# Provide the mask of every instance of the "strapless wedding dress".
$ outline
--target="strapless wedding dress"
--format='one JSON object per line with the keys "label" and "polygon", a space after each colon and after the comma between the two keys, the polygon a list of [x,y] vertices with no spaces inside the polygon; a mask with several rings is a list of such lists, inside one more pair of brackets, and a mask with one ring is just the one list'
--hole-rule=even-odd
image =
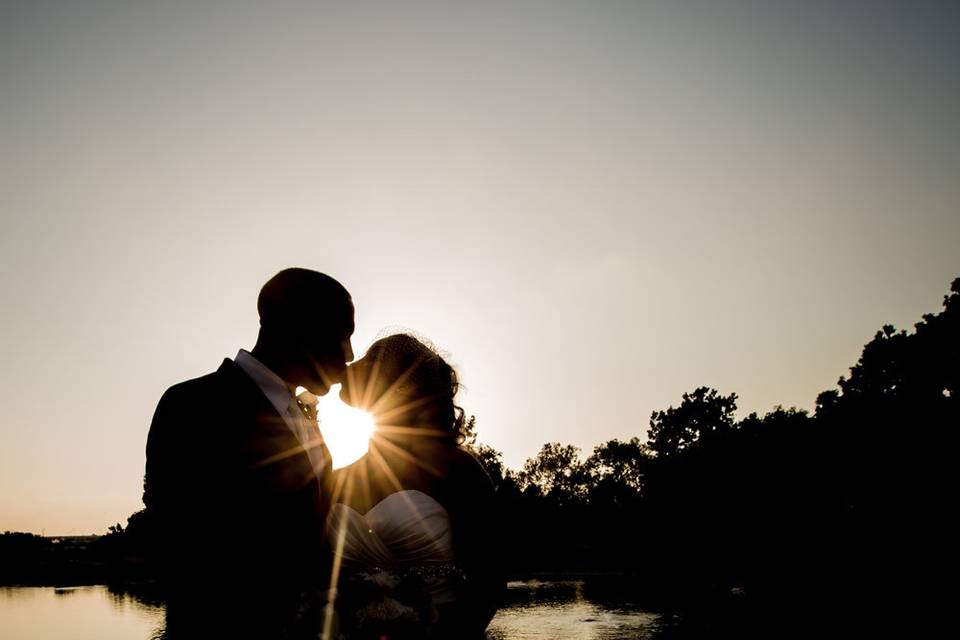
{"label": "strapless wedding dress", "polygon": [[449,516],[445,508],[431,496],[416,490],[403,490],[385,497],[364,515],[344,504],[337,504],[332,508],[328,531],[329,539],[335,550],[339,548],[345,574],[364,575],[367,580],[375,582],[382,577],[382,582],[401,581],[413,575],[436,606],[452,602],[456,599],[456,586],[462,576],[456,568]]}

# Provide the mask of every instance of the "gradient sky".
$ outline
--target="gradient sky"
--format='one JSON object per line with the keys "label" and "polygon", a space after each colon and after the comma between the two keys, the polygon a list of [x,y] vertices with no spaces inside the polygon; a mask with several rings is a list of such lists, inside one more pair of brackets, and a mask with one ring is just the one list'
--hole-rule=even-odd
{"label": "gradient sky", "polygon": [[604,440],[645,434],[650,411],[677,404],[682,393],[703,384],[740,395],[740,413],[793,405],[806,408],[856,361],[862,346],[884,322],[906,327],[937,309],[960,265],[960,4],[953,2],[721,2],[156,2],[22,1],[0,8],[0,291],[4,305],[0,343],[0,528],[57,534],[99,532],[139,508],[145,437],[156,401],[169,384],[210,371],[257,336],[256,293],[266,278],[287,265],[312,267],[338,277],[355,296],[359,354],[385,326],[412,327],[448,352],[467,386],[461,403],[478,417],[479,434],[515,468],[547,441],[571,442],[588,450]]}

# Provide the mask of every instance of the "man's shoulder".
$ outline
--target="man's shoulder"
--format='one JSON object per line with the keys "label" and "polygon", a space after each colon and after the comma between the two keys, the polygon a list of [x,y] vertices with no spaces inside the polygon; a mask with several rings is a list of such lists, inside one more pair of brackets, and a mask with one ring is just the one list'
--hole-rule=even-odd
{"label": "man's shoulder", "polygon": [[170,386],[161,396],[160,404],[172,404],[191,403],[199,399],[207,399],[214,398],[228,390],[235,375],[233,369],[237,369],[236,365],[230,360],[224,360],[223,364],[217,370],[198,377],[183,381]]}
{"label": "man's shoulder", "polygon": [[218,384],[218,379],[220,375],[219,371],[214,371],[201,376],[176,383],[166,391],[173,394],[186,393],[199,389],[207,389]]}
{"label": "man's shoulder", "polygon": [[166,392],[177,394],[201,391],[206,392],[214,388],[236,384],[237,380],[246,377],[241,369],[233,360],[224,359],[222,363],[216,370],[203,375],[174,384]]}
{"label": "man's shoulder", "polygon": [[[228,359],[218,370],[198,377],[177,383],[167,388],[158,401],[152,418],[148,440],[148,450],[152,443],[157,443],[189,434],[193,437],[212,431],[214,426],[228,419],[223,412],[224,408],[234,407],[233,403],[218,400],[235,396],[229,366],[236,367]],[[197,425],[204,425],[206,429],[198,429]]]}
{"label": "man's shoulder", "polygon": [[218,372],[213,372],[191,379],[179,382],[169,387],[163,394],[162,398],[169,401],[208,393],[221,384],[218,380]]}

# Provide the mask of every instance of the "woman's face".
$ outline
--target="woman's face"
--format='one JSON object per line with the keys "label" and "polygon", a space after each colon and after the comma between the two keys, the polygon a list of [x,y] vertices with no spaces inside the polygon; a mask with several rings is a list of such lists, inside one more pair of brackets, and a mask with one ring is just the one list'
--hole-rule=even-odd
{"label": "woman's face", "polygon": [[351,406],[370,412],[378,423],[402,424],[412,416],[411,412],[424,404],[417,397],[417,386],[412,379],[416,377],[418,367],[427,353],[421,346],[405,336],[391,336],[374,343],[363,357],[349,366],[344,377],[340,394],[342,400]]}
{"label": "woman's face", "polygon": [[389,386],[390,373],[385,365],[383,357],[383,348],[379,343],[375,343],[363,357],[349,365],[343,378],[340,394],[341,400],[353,407],[369,411],[380,401]]}

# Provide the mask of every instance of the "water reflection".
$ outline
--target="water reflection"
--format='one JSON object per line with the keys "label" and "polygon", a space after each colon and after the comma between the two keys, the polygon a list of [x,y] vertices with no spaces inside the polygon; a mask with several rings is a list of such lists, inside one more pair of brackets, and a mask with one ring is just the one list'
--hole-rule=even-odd
{"label": "water reflection", "polygon": [[163,625],[163,609],[125,593],[112,591],[105,586],[59,587],[0,587],[0,637],[22,640],[82,639],[122,640],[156,638]]}
{"label": "water reflection", "polygon": [[631,603],[591,593],[583,580],[542,582],[534,580],[525,582],[513,582],[508,585],[508,603],[498,613],[490,627],[489,638],[497,640],[526,640],[555,639],[600,640],[653,639],[663,627],[660,616],[640,609]]}
{"label": "water reflection", "polygon": [[[625,640],[662,638],[668,626],[661,617],[624,598],[623,586],[595,580],[531,581],[509,583],[507,601],[492,622],[488,636],[492,640]],[[27,640],[78,639],[117,640],[164,639],[164,608],[154,593],[139,590],[135,593],[100,586],[58,588],[24,587],[0,588],[0,637]]]}

